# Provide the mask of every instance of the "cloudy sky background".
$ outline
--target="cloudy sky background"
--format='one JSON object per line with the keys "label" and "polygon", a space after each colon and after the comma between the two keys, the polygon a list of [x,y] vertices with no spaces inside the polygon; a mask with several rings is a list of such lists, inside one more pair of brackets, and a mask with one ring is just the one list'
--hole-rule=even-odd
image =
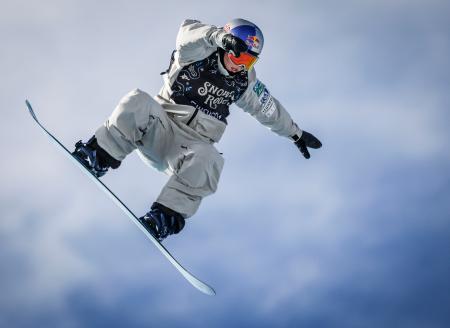
{"label": "cloudy sky background", "polygon": [[[0,15],[0,106],[2,115],[0,177],[0,327],[93,327],[99,325],[145,327],[448,327],[450,320],[450,172],[450,93],[450,39],[449,2],[436,0],[254,1],[191,2],[187,1],[2,1]],[[154,95],[162,85],[159,73],[167,67],[179,24],[187,17],[221,26],[236,15],[257,22],[265,34],[265,48],[257,69],[258,75],[302,127],[318,136],[325,146],[306,161],[288,140],[278,137],[234,106],[227,131],[218,146],[226,161],[218,192],[205,201],[180,235],[164,243],[189,270],[216,288],[218,295],[211,299],[191,287],[114,204],[50,144],[28,115],[23,101],[29,98],[42,122],[70,148],[78,139],[88,139],[128,90],[138,87]],[[139,215],[146,212],[168,177],[146,167],[134,153],[119,168],[102,179]]]}

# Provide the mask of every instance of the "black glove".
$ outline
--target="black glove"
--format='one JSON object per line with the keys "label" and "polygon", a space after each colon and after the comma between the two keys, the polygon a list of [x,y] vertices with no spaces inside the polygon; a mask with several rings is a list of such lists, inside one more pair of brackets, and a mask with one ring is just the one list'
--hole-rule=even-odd
{"label": "black glove", "polygon": [[299,137],[296,135],[292,137],[296,146],[298,147],[300,151],[306,159],[310,159],[310,154],[308,150],[308,146],[310,148],[317,149],[321,147],[322,145],[320,141],[314,136],[310,133],[303,131],[301,137]]}
{"label": "black glove", "polygon": [[225,34],[222,40],[223,48],[226,52],[230,52],[231,51],[235,57],[239,57],[242,52],[247,52],[248,48],[247,44],[242,40],[240,38],[236,37],[231,34]]}

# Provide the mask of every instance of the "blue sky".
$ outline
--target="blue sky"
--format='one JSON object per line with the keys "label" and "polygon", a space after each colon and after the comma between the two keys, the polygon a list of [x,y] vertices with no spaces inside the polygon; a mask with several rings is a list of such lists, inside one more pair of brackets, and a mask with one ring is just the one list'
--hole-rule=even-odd
{"label": "blue sky", "polygon": [[[0,103],[3,116],[0,204],[0,327],[94,327],[99,325],[141,327],[448,327],[450,320],[450,173],[449,131],[450,39],[447,1],[319,1],[204,2],[100,1],[3,1],[0,16]],[[86,140],[107,117],[123,95],[137,86],[154,96],[162,84],[159,73],[167,67],[179,25],[184,18],[195,18],[220,26],[238,15],[258,23],[265,34],[265,50],[256,67],[259,77],[288,110],[301,127],[317,135],[325,146],[306,161],[289,141],[275,135],[234,106],[226,133],[217,147],[225,156],[225,166],[217,193],[205,200],[196,216],[189,220],[183,233],[164,243],[189,270],[216,288],[218,296],[208,298],[189,286],[122,212],[52,146],[29,118],[23,99],[30,99],[42,121],[68,146],[80,139]],[[146,167],[134,153],[116,170],[103,179],[139,216],[147,211],[168,177]]]}

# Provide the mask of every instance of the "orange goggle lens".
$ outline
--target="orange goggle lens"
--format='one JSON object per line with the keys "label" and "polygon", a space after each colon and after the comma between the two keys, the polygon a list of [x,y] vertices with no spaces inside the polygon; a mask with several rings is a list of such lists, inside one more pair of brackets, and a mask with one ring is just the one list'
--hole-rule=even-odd
{"label": "orange goggle lens", "polygon": [[228,55],[230,59],[234,64],[238,65],[242,65],[248,71],[251,69],[258,59],[258,57],[252,55],[246,52],[242,52],[239,57],[235,57],[234,55],[229,53]]}

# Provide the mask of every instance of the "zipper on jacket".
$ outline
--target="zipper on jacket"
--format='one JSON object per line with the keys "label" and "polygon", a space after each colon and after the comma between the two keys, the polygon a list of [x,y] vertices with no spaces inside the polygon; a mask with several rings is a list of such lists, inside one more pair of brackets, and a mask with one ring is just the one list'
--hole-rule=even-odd
{"label": "zipper on jacket", "polygon": [[198,112],[199,109],[197,108],[195,108],[195,110],[191,117],[187,123],[188,124],[185,124],[189,126],[190,124],[196,116]]}

